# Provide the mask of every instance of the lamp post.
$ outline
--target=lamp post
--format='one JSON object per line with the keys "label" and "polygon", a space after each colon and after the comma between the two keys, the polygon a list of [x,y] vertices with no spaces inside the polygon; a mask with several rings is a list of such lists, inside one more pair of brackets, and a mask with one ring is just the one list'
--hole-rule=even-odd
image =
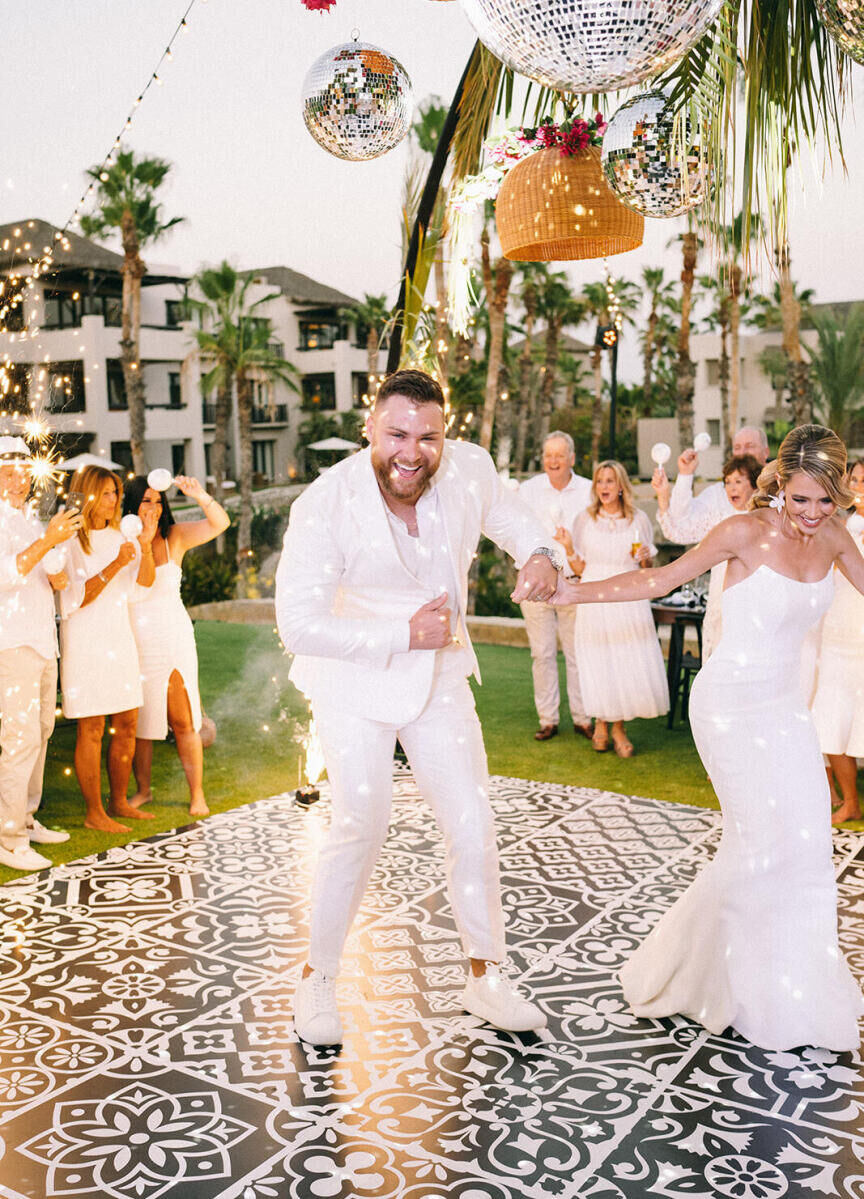
{"label": "lamp post", "polygon": [[617,381],[617,362],[619,331],[615,324],[598,325],[595,337],[595,345],[609,349],[611,354],[610,403],[609,426],[609,457],[614,459],[616,451]]}

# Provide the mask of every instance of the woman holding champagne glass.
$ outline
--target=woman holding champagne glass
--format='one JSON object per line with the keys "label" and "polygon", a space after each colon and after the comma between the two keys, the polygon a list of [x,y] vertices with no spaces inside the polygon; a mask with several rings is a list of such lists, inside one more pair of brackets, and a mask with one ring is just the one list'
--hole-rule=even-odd
{"label": "woman holding champagne glass", "polygon": [[[575,642],[585,709],[596,718],[592,746],[601,753],[611,745],[618,757],[630,757],[635,752],[625,730],[625,720],[656,717],[668,711],[669,697],[664,663],[648,601],[623,604],[598,604],[579,608],[575,628]],[[577,517],[571,537],[562,542],[574,573],[585,581],[605,579],[622,571],[634,571],[649,565],[656,553],[649,516],[634,506],[632,488],[625,469],[619,462],[608,460],[597,465],[592,482],[592,498],[586,511]]]}

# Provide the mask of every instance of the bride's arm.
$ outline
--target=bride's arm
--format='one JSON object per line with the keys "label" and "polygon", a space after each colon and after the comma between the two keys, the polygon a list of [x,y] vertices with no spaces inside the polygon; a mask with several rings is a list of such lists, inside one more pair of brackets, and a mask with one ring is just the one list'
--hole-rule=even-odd
{"label": "bride's arm", "polygon": [[[605,580],[584,584],[572,583],[559,578],[558,589],[550,602],[559,605],[588,602],[608,602],[658,599],[707,571],[720,562],[736,557],[740,546],[752,536],[751,521],[731,516],[707,534],[700,543],[673,562],[663,567],[622,573]],[[864,590],[864,559],[861,559],[862,575],[862,590]]]}
{"label": "bride's arm", "polygon": [[860,593],[864,594],[864,558],[850,533],[838,520],[831,524],[836,525],[835,534],[838,538],[839,546],[838,552],[835,558],[835,564],[847,579]]}

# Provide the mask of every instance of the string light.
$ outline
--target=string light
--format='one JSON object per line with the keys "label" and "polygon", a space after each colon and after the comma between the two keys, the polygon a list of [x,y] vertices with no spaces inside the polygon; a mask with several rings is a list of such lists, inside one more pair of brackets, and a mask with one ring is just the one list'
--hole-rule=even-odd
{"label": "string light", "polygon": [[623,313],[618,300],[614,287],[614,281],[611,275],[608,264],[608,260],[604,259],[603,265],[607,298],[607,307],[609,314],[609,321],[620,332],[623,325]]}

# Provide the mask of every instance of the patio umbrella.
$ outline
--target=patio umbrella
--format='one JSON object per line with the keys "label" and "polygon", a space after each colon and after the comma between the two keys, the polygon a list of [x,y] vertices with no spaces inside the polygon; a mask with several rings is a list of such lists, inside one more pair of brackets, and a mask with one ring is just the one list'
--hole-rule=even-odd
{"label": "patio umbrella", "polygon": [[360,444],[337,436],[332,436],[309,444],[306,448],[317,451],[354,451],[360,448]]}
{"label": "patio umbrella", "polygon": [[123,465],[113,461],[105,456],[95,455],[88,452],[80,454],[57,464],[58,469],[65,471],[76,471],[87,466],[99,466],[109,470],[124,470]]}

